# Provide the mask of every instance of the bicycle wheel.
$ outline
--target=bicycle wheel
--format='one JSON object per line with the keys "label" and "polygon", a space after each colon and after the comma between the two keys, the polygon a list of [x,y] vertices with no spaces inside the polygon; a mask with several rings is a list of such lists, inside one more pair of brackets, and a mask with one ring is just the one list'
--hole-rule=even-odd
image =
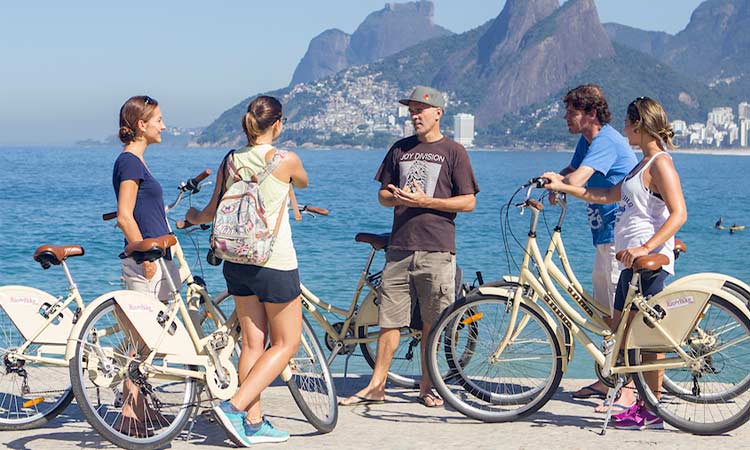
{"label": "bicycle wheel", "polygon": [[[636,373],[633,377],[640,396],[648,406],[668,423],[684,431],[702,435],[713,435],[728,432],[742,425],[750,419],[750,319],[730,302],[712,295],[693,331],[682,348],[686,353],[697,358],[701,366],[694,368],[666,369],[665,374],[679,389],[679,396],[668,391],[659,396],[647,383],[643,373]],[[634,350],[634,361],[641,361],[642,350]],[[675,357],[677,353],[667,353],[666,357]]]}
{"label": "bicycle wheel", "polygon": [[331,373],[318,339],[305,316],[303,318],[301,342],[297,352],[290,361],[291,376],[286,382],[291,394],[300,410],[308,421],[321,433],[328,433],[335,428],[338,416],[337,394]]}
{"label": "bicycle wheel", "polygon": [[4,310],[0,307],[0,353],[4,370],[0,369],[0,430],[22,430],[34,428],[45,424],[61,413],[72,401],[73,395],[70,385],[67,366],[61,353],[65,350],[58,345],[55,353],[49,353],[50,347],[32,344],[25,349],[24,354],[60,359],[61,365],[50,365],[30,361],[16,354],[16,349],[26,341]]}
{"label": "bicycle wheel", "polygon": [[[427,368],[438,392],[451,406],[469,417],[486,422],[502,422],[516,420],[537,411],[549,400],[559,385],[562,375],[562,353],[554,332],[542,316],[525,305],[521,305],[517,320],[521,327],[517,327],[512,339],[497,359],[494,354],[507,330],[510,313],[509,303],[513,301],[506,298],[475,295],[469,298],[466,303],[455,305],[444,312],[430,333],[427,350],[428,360]],[[440,350],[442,345],[461,348],[470,347],[460,339],[474,339],[474,349],[469,360],[463,360],[460,364],[450,358],[441,359],[439,355],[455,353]],[[470,337],[468,333],[456,335],[456,328],[462,324],[474,323]],[[441,376],[447,369],[456,375],[448,378]],[[459,337],[459,342],[455,342],[455,335]]]}
{"label": "bicycle wheel", "polygon": [[[387,379],[397,386],[405,388],[418,388],[421,378],[421,356],[420,352],[421,330],[405,327],[400,330],[400,340],[394,355]],[[373,342],[361,343],[360,347],[364,357],[369,366],[374,370],[377,351],[377,339],[379,327],[375,326],[360,326],[357,334],[361,338],[374,338]]]}
{"label": "bicycle wheel", "polygon": [[[692,396],[692,386],[687,387],[671,380],[669,374],[665,373],[663,379],[663,389],[672,394],[679,396]],[[734,296],[739,300],[750,307],[750,292],[735,284],[727,281],[722,287],[723,290]],[[750,383],[750,372],[747,377],[735,386],[735,389],[728,389],[727,392],[707,396],[708,399],[712,397],[721,401],[728,399],[733,391],[741,391],[745,383]]]}
{"label": "bicycle wheel", "polygon": [[[162,448],[180,433],[190,418],[195,407],[196,388],[194,379],[163,376],[151,376],[140,371],[139,365],[148,353],[139,339],[134,336],[132,326],[112,298],[97,307],[86,319],[78,336],[74,355],[70,362],[70,377],[75,398],[84,416],[96,431],[112,443],[123,448],[140,450]],[[151,365],[189,370],[193,367],[168,362],[158,354]]]}

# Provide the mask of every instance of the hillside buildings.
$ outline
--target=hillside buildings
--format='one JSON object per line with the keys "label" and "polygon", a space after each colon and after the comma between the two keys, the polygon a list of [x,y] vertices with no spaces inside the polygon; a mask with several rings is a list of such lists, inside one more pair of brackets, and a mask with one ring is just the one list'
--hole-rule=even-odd
{"label": "hillside buildings", "polygon": [[679,146],[702,147],[712,147],[716,148],[725,147],[748,147],[748,129],[750,125],[750,103],[743,102],[738,105],[738,113],[736,119],[732,107],[725,106],[713,108],[708,114],[706,123],[695,123],[688,125],[684,120],[676,120],[671,123],[675,134],[675,141]]}

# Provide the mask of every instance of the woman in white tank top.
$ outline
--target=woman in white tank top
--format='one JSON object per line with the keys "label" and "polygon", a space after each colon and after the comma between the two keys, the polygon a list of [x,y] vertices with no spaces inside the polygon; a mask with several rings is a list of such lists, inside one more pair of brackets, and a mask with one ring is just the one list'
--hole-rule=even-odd
{"label": "woman in white tank top", "polygon": [[[640,147],[643,153],[643,159],[621,183],[609,189],[589,189],[566,184],[558,173],[549,172],[544,174],[551,182],[546,186],[551,190],[568,193],[591,203],[611,203],[619,200],[618,216],[615,226],[615,247],[617,252],[624,251],[621,261],[621,272],[616,295],[614,324],[619,322],[632,273],[631,267],[636,258],[654,253],[661,253],[669,257],[669,264],[657,271],[641,273],[641,287],[644,295],[654,295],[663,289],[666,276],[674,273],[674,262],[673,258],[674,236],[687,219],[687,211],[679,177],[667,149],[675,148],[672,142],[674,134],[661,105],[654,100],[646,97],[639,97],[628,106],[625,122],[624,132],[631,145]],[[618,403],[626,405],[634,403],[633,407],[615,416],[615,427],[629,429],[663,428],[663,422],[635,400],[633,389],[623,389]],[[645,374],[654,393],[660,393],[663,371],[653,371]],[[643,355],[644,361],[663,358],[663,355]]]}
{"label": "woman in white tank top", "polygon": [[[230,400],[220,402],[214,410],[225,430],[236,444],[244,446],[267,442],[281,442],[289,439],[289,433],[276,429],[263,415],[260,403],[260,394],[281,372],[298,349],[302,330],[301,290],[288,213],[290,185],[300,188],[308,186],[308,176],[298,156],[292,152],[284,152],[281,162],[259,185],[266,207],[266,218],[269,224],[280,224],[270,258],[262,265],[239,264],[227,261],[223,262],[223,271],[229,293],[234,297],[235,307],[242,331],[242,346],[238,370],[240,388]],[[271,144],[281,133],[284,121],[281,104],[275,97],[259,96],[250,103],[241,123],[249,144],[230,155],[238,177],[245,179],[262,171],[277,151]],[[212,199],[202,211],[192,208],[186,213],[186,220],[194,224],[208,223],[213,220],[221,194],[235,182],[223,162],[217,173],[217,183]],[[265,349],[269,329],[271,346]]]}

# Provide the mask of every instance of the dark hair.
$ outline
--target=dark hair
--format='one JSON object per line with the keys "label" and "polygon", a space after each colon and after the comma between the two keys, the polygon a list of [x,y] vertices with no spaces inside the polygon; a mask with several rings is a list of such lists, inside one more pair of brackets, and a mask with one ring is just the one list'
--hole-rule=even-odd
{"label": "dark hair", "polygon": [[648,97],[639,97],[628,105],[626,116],[634,128],[655,138],[662,150],[671,149],[676,147],[672,141],[674,134],[672,127],[667,118],[666,112],[658,102]]}
{"label": "dark hair", "polygon": [[589,113],[595,110],[597,119],[602,126],[610,122],[611,116],[606,99],[602,90],[598,85],[592,84],[585,84],[577,87],[569,91],[562,99],[566,106]]}
{"label": "dark hair", "polygon": [[119,117],[119,138],[123,144],[128,144],[136,139],[137,135],[137,123],[139,120],[148,121],[151,117],[155,109],[158,105],[157,101],[151,97],[143,95],[144,96],[134,96],[128,99],[121,107]]}
{"label": "dark hair", "polygon": [[249,145],[254,145],[258,136],[262,134],[277,121],[282,118],[282,105],[276,98],[269,96],[259,96],[252,101],[248,106],[247,110],[242,119],[242,126],[247,138]]}

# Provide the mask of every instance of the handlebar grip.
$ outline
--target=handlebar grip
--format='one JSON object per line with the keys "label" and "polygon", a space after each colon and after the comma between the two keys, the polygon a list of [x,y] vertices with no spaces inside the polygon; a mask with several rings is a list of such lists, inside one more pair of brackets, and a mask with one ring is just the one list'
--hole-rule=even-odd
{"label": "handlebar grip", "polygon": [[329,211],[325,208],[321,208],[309,205],[306,205],[304,209],[309,212],[324,216],[328,216],[329,215]]}
{"label": "handlebar grip", "polygon": [[117,212],[115,211],[107,213],[106,213],[102,215],[102,220],[104,221],[108,221],[117,218]]}
{"label": "handlebar grip", "polygon": [[206,169],[194,178],[192,180],[193,183],[197,184],[199,183],[208,177],[211,173],[211,169]]}

